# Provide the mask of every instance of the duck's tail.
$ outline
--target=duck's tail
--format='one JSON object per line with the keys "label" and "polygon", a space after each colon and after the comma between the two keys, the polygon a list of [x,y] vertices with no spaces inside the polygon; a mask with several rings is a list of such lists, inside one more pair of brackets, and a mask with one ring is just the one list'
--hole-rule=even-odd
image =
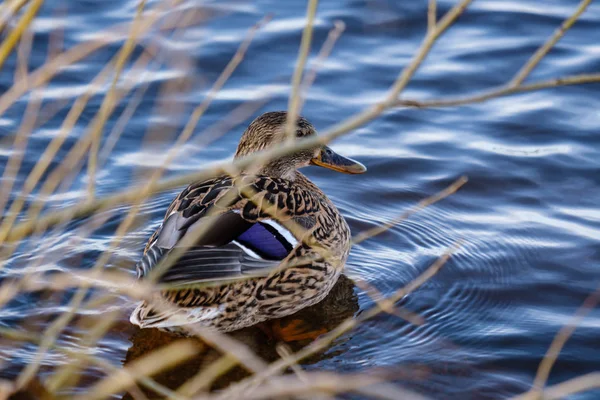
{"label": "duck's tail", "polygon": [[217,318],[222,312],[223,307],[217,306],[186,308],[181,308],[169,303],[163,308],[159,310],[144,301],[139,304],[130,316],[130,322],[142,328],[164,328],[199,323],[210,326],[210,322]]}

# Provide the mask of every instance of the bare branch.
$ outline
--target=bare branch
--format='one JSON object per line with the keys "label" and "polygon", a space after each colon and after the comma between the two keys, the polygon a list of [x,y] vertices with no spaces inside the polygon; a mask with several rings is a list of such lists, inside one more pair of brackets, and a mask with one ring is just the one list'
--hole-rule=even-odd
{"label": "bare branch", "polygon": [[600,82],[600,74],[582,74],[580,75],[575,75],[513,87],[511,86],[503,85],[497,88],[478,94],[467,96],[443,99],[423,100],[400,99],[395,101],[394,105],[398,106],[422,108],[450,107],[473,104],[482,102],[497,98],[519,93],[540,90],[562,86],[586,84],[587,83],[596,83]]}
{"label": "bare branch", "polygon": [[564,35],[568,29],[570,29],[580,16],[587,8],[591,2],[591,0],[582,0],[575,12],[567,19],[563,23],[554,33],[530,58],[510,82],[508,85],[512,87],[521,85],[522,83],[537,65],[547,54],[553,47]]}

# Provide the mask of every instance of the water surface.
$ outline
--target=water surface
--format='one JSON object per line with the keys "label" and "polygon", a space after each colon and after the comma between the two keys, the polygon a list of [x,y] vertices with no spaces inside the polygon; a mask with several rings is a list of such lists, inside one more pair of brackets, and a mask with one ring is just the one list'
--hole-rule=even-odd
{"label": "water surface", "polygon": [[[354,233],[388,221],[464,174],[470,182],[454,196],[430,207],[383,234],[352,248],[346,275],[367,281],[384,294],[391,294],[420,273],[458,239],[464,242],[441,272],[401,303],[424,317],[427,323],[417,327],[395,316],[381,315],[340,338],[323,356],[306,363],[306,369],[352,372],[378,367],[417,367],[427,372],[419,379],[400,379],[401,384],[435,398],[503,398],[529,390],[538,365],[552,339],[600,281],[600,212],[597,207],[600,194],[599,84],[557,88],[491,100],[484,103],[452,108],[392,110],[336,141],[331,147],[368,165],[368,174],[349,177],[314,168],[305,171],[330,197],[346,217]],[[257,33],[243,61],[202,118],[181,155],[166,169],[167,176],[190,172],[230,157],[246,124],[262,111],[286,109],[305,12],[304,1],[216,2],[186,4],[197,11],[198,22],[179,33],[153,32],[144,43],[160,49],[158,58],[134,80],[135,88],[148,87],[140,97],[129,95],[104,128],[103,144],[111,143],[110,133],[129,102],[141,102],[112,150],[101,155],[102,167],[97,176],[97,196],[104,196],[139,182],[164,161],[164,154],[245,37],[249,28],[270,12],[274,19]],[[312,62],[337,19],[347,26],[329,58],[321,66],[302,113],[321,131],[380,100],[419,46],[426,29],[426,2],[330,1],[320,3],[313,40]],[[405,98],[430,98],[472,93],[505,83],[576,7],[577,1],[533,1],[478,0],[438,42],[404,93]],[[135,17],[135,1],[47,1],[33,25],[34,39],[29,68],[36,68],[45,61],[49,40],[59,28],[67,47],[107,34],[102,31]],[[83,239],[75,224],[52,238],[23,244],[3,271],[4,277],[19,275],[26,266],[55,270],[90,268],[109,244],[128,207],[121,207],[98,229]],[[594,3],[530,76],[531,81],[600,70],[600,48],[597,42],[600,6]],[[565,346],[549,378],[552,384],[599,369],[600,311],[592,311]],[[121,46],[119,42],[107,46],[60,74],[41,94],[44,106],[72,102]],[[0,310],[0,326],[42,331],[65,306],[68,296],[23,295]],[[146,240],[158,224],[177,189],[158,195],[143,206],[140,220],[114,252],[110,265],[132,270]],[[122,322],[94,347],[88,350],[75,325],[59,338],[62,346],[99,355],[120,366],[139,340],[123,313]],[[58,134],[67,109],[61,110],[31,135],[11,195],[13,199],[50,140]],[[13,152],[11,145],[31,96],[24,96],[0,118],[2,166]],[[100,106],[109,84],[93,96],[50,169],[55,168],[85,130]],[[10,341],[0,349],[9,377],[35,357],[36,345],[16,346]],[[63,208],[84,201],[88,179],[84,169],[65,190],[51,198],[50,208]],[[360,289],[343,287],[346,304],[333,315],[350,316],[372,307],[372,300]],[[12,56],[0,74],[0,92],[11,87],[17,58]],[[52,350],[43,363],[47,368],[64,362],[65,357]],[[89,308],[78,314],[101,315],[108,310]],[[82,385],[102,374],[92,367]],[[453,2],[440,1],[439,12],[447,11]],[[123,297],[119,308],[127,310],[131,302]],[[573,398],[597,398],[599,391]],[[164,84],[173,84],[165,95]],[[42,379],[51,371],[44,367]]]}

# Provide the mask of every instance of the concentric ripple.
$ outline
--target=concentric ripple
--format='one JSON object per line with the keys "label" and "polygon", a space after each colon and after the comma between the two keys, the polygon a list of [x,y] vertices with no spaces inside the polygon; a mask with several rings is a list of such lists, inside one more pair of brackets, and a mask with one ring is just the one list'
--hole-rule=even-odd
{"label": "concentric ripple", "polygon": [[[398,382],[436,399],[500,399],[526,391],[552,338],[600,281],[600,215],[597,210],[600,197],[600,102],[595,84],[528,93],[457,108],[394,109],[330,144],[339,153],[358,159],[368,167],[366,175],[350,176],[311,167],[302,170],[328,195],[345,216],[354,234],[391,221],[465,174],[470,180],[457,193],[420,211],[385,232],[352,248],[345,273],[364,281],[388,296],[422,273],[454,244],[461,243],[445,266],[423,286],[398,302],[398,306],[424,317],[424,325],[414,326],[395,315],[381,314],[339,339],[325,355],[311,360],[306,368],[341,372],[383,367],[398,373]],[[157,30],[144,39],[164,52],[151,71],[139,75],[138,86],[149,85],[140,105],[98,172],[95,193],[100,197],[144,182],[163,160],[193,108],[201,103],[251,27],[268,13],[274,20],[257,33],[242,62],[201,119],[190,142],[164,171],[165,176],[191,172],[231,156],[247,121],[229,113],[248,102],[267,105],[247,116],[247,120],[262,111],[286,109],[306,10],[305,2],[206,2],[184,5],[201,12],[202,24],[187,28],[177,38]],[[321,131],[377,103],[413,56],[426,31],[427,2],[337,1],[319,4],[308,68],[337,19],[347,26],[329,58],[320,64],[314,85],[307,94],[303,114]],[[473,2],[458,22],[441,37],[402,94],[406,98],[431,98],[475,93],[505,83],[576,7],[576,1],[547,2],[499,0]],[[122,205],[95,222],[86,218],[24,242],[0,272],[5,283],[34,271],[50,274],[91,268],[102,253],[110,251],[109,267],[131,272],[149,235],[156,229],[177,189],[156,196],[144,204],[126,237],[113,248],[114,233],[131,207]],[[37,69],[47,57],[46,45],[55,26],[64,27],[64,46],[72,47],[134,17],[137,2],[46,1],[32,30],[35,36],[28,70]],[[58,343],[66,349],[99,356],[119,366],[135,346],[127,316],[133,300],[114,294],[106,304],[76,309],[73,323],[59,336]],[[597,29],[600,20],[600,4],[595,1],[531,74],[530,81],[599,71]],[[61,294],[38,292],[20,295],[0,309],[1,328],[42,333],[67,308],[74,291]],[[562,351],[549,379],[551,385],[598,369],[600,312],[592,311]],[[57,76],[42,95],[44,106],[75,99],[121,46],[115,42]],[[18,196],[23,182],[49,143],[60,132],[64,109],[34,132],[24,154],[23,163],[10,196]],[[11,146],[30,99],[23,96],[0,120],[0,170],[14,151]],[[19,346],[2,339],[0,353],[6,358],[1,375],[12,377],[37,356],[37,345],[26,342]],[[55,169],[94,118],[110,85],[93,96],[50,169]],[[50,197],[48,211],[84,202],[90,179],[84,169],[66,189]],[[335,308],[333,322],[369,309],[375,302],[357,287],[358,305],[349,282]],[[117,324],[97,345],[86,345],[87,325],[118,311]],[[194,77],[184,91],[169,93],[166,102],[156,103],[163,85],[185,77]],[[67,360],[64,355],[52,348],[42,362],[42,379]],[[86,385],[106,373],[92,366],[84,372]],[[12,87],[14,73],[0,74],[0,93]],[[106,136],[113,129],[129,98],[106,123]],[[451,8],[451,2],[438,2],[438,15]],[[7,58],[4,68],[16,68],[17,58]],[[600,394],[592,392],[577,398],[596,399]],[[219,132],[219,126],[235,126],[230,132]],[[36,201],[37,189],[26,200]],[[86,301],[100,294],[92,290]]]}

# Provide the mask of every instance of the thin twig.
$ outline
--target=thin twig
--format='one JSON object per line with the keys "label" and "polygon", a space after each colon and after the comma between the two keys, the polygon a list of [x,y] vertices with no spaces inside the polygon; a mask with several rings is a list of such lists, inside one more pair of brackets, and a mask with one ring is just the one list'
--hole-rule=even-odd
{"label": "thin twig", "polygon": [[[0,192],[0,213],[4,214],[5,207],[9,200],[12,189],[20,168],[30,136],[36,121],[39,111],[41,100],[38,96],[39,92],[34,92],[27,106],[19,128],[16,134],[11,155],[2,174]],[[22,37],[21,42],[17,50],[18,58],[18,64],[15,73],[15,80],[19,77],[27,74],[29,58],[33,36],[30,30],[27,30]]]}
{"label": "thin twig", "polygon": [[550,374],[551,370],[557,359],[563,347],[586,316],[597,306],[600,301],[600,286],[598,289],[587,298],[567,324],[563,326],[555,336],[544,357],[540,363],[534,381],[533,386],[528,395],[533,399],[541,399],[543,391]]}
{"label": "thin twig", "polygon": [[288,103],[288,111],[285,129],[289,139],[293,140],[295,137],[295,129],[299,112],[299,94],[302,77],[310,49],[312,38],[318,0],[309,0],[307,6],[307,12],[306,23],[303,31],[298,58],[293,76],[290,95]]}
{"label": "thin twig", "polygon": [[[383,109],[388,108],[398,97],[402,91],[410,81],[414,74],[422,63],[439,37],[448,29],[465,10],[472,0],[463,0],[448,11],[431,32],[428,32],[419,49],[407,67],[403,69],[396,81],[392,86],[389,94],[383,105]],[[378,112],[371,116],[371,120],[382,112]],[[346,120],[349,124],[351,121]]]}
{"label": "thin twig", "polygon": [[399,99],[394,102],[395,106],[422,108],[451,107],[474,104],[514,94],[570,85],[577,85],[589,83],[596,83],[600,82],[600,74],[583,74],[579,75],[574,75],[512,87],[505,85],[477,94],[465,96],[427,100]]}
{"label": "thin twig", "polygon": [[[307,372],[306,377],[307,381],[292,375],[283,376],[271,379],[268,383],[251,391],[245,393],[239,397],[227,397],[225,391],[223,396],[217,394],[210,397],[196,397],[195,400],[199,400],[217,398],[242,398],[249,400],[291,398],[296,398],[299,396],[305,396],[312,398],[320,394],[338,394],[352,392],[379,384],[391,378],[381,373],[339,374],[328,372]],[[388,391],[394,393],[395,399],[418,400],[424,400],[428,398],[397,386],[388,385]],[[369,393],[366,389],[364,393]],[[368,398],[374,398],[369,395]]]}
{"label": "thin twig", "polygon": [[229,354],[225,354],[217,360],[211,363],[206,367],[201,370],[194,376],[181,385],[177,390],[177,394],[184,397],[189,397],[197,394],[198,392],[208,390],[213,381],[238,364],[238,360]]}
{"label": "thin twig", "polygon": [[[306,373],[299,364],[295,362],[290,360],[290,367],[299,380],[307,384],[309,383],[310,379],[308,378]],[[282,342],[276,344],[276,351],[280,358],[286,360],[294,354],[288,345]]]}
{"label": "thin twig", "polygon": [[28,29],[23,32],[19,45],[17,49],[17,66],[15,70],[14,77],[15,81],[19,80],[27,75],[28,71],[29,59],[31,51],[33,36],[35,35],[31,29]]}
{"label": "thin twig", "polygon": [[345,29],[345,23],[339,19],[334,22],[334,28],[331,29],[325,42],[321,48],[318,54],[311,70],[306,73],[302,82],[301,89],[298,94],[298,110],[302,109],[308,90],[312,85],[316,78],[318,70],[324,61],[332,51],[335,44]]}
{"label": "thin twig", "polygon": [[423,325],[425,323],[425,319],[421,316],[405,309],[397,307],[393,304],[390,305],[389,302],[383,302],[385,295],[367,281],[351,277],[351,278],[358,288],[367,294],[372,301],[375,302],[382,311],[390,315],[398,317],[414,325],[419,326]]}
{"label": "thin twig", "polygon": [[[53,346],[54,349],[68,357],[74,358],[75,356],[88,362],[96,365],[109,373],[115,374],[124,371],[121,366],[116,366],[109,362],[99,357],[84,352],[71,350],[63,346]],[[39,344],[41,340],[39,337],[26,331],[7,328],[0,328],[0,336],[2,336],[19,342],[27,341],[35,344]],[[167,388],[148,377],[144,376],[135,376],[131,375],[132,380],[138,380],[140,384],[168,398],[176,398],[176,394]],[[140,399],[144,399],[143,395],[137,387],[137,384],[129,387],[129,392],[134,392],[138,395]],[[126,374],[129,371],[125,370]],[[50,396],[52,394],[46,393]]]}
{"label": "thin twig", "polygon": [[105,378],[87,390],[85,394],[75,398],[79,400],[105,399],[134,384],[137,377],[144,376],[150,376],[171,366],[177,365],[183,361],[189,359],[199,352],[199,346],[191,340],[180,340],[145,355]]}
{"label": "thin twig", "polygon": [[380,234],[399,224],[402,221],[406,219],[411,215],[445,198],[451,195],[460,189],[468,180],[467,176],[462,176],[449,186],[434,195],[424,199],[392,221],[367,230],[365,230],[353,237],[352,243],[354,245],[358,244],[367,239]]}
{"label": "thin twig", "polygon": [[116,106],[117,97],[115,93],[116,86],[125,65],[135,47],[135,45],[140,33],[141,18],[147,0],[140,0],[127,40],[118,53],[114,66],[113,77],[109,88],[102,102],[91,128],[91,140],[88,165],[88,196],[87,201],[92,201],[95,193],[95,178],[97,166],[98,153],[100,148],[100,142],[105,124],[112,112]]}
{"label": "thin twig", "polygon": [[[4,234],[10,230],[23,206],[28,195],[36,186],[71,132],[80,116],[83,112],[90,98],[100,89],[103,82],[108,76],[112,69],[112,62],[106,65],[91,82],[85,93],[78,97],[70,109],[61,126],[59,133],[53,137],[36,164],[25,180],[20,194],[13,202],[8,212],[0,225],[0,243],[4,242]],[[80,159],[84,156],[91,141],[89,135],[83,135],[70,150],[62,162],[50,175],[46,180],[40,192],[40,197],[50,194],[59,183],[64,181],[64,175],[72,171]],[[32,221],[37,220],[33,207],[29,212],[28,219]],[[146,59],[143,53],[135,64]],[[117,60],[117,54],[112,60]],[[41,212],[41,202],[38,207]]]}
{"label": "thin twig", "polygon": [[[598,372],[594,372],[579,376],[557,384],[545,388],[541,394],[541,398],[545,400],[552,400],[563,399],[573,394],[580,393],[594,389],[600,389],[600,371]],[[529,391],[527,393],[513,397],[509,400],[532,400],[539,397],[533,397]]]}
{"label": "thin twig", "polygon": [[508,84],[509,87],[515,87],[521,85],[522,83],[532,71],[554,46],[574,24],[590,4],[592,0],[582,0],[573,14],[562,23],[562,24],[546,42],[536,51]]}
{"label": "thin twig", "polygon": [[428,32],[432,32],[435,28],[436,24],[437,3],[436,0],[429,0],[428,5],[427,22],[428,20]]}
{"label": "thin twig", "polygon": [[21,8],[27,4],[28,0],[16,0],[12,1],[5,1],[2,3],[0,3],[0,32],[1,34],[11,16],[15,15]]}
{"label": "thin twig", "polygon": [[[86,57],[92,53],[106,46],[119,41],[126,40],[128,27],[130,27],[130,23],[125,24],[119,24],[98,33],[98,39],[84,42],[73,47],[58,55],[51,61],[41,66],[27,76],[24,82],[15,82],[12,87],[5,92],[0,97],[0,116],[21,96],[24,95],[27,91],[40,86],[47,82],[65,67],[74,63]],[[139,36],[142,36],[151,30],[156,22],[162,17],[164,12],[180,3],[183,0],[172,0],[148,12],[144,19],[142,24],[139,29]],[[165,27],[166,30],[171,27]]]}

